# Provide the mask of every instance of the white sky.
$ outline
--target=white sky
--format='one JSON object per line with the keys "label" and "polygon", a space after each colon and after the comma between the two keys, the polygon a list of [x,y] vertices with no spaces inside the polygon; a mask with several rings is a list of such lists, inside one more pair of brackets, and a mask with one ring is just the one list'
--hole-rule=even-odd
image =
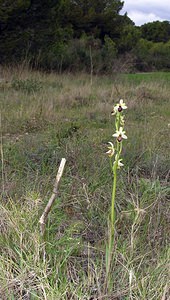
{"label": "white sky", "polygon": [[135,25],[139,26],[145,23],[152,22],[157,20],[161,21],[165,20],[170,21],[170,0],[124,0],[124,5],[122,10],[121,13],[122,14],[126,12],[132,21],[134,21]]}

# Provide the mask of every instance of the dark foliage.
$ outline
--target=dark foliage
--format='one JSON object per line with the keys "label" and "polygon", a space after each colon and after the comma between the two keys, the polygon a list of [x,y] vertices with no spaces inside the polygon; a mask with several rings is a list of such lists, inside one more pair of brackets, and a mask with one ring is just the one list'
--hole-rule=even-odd
{"label": "dark foliage", "polygon": [[93,72],[107,72],[114,71],[117,67],[117,61],[123,61],[125,57],[130,57],[131,64],[130,69],[148,70],[157,69],[168,69],[170,66],[169,62],[170,52],[170,23],[167,21],[162,22],[158,21],[146,24],[140,27],[136,27],[126,14],[122,15],[120,13],[123,6],[123,1],[116,0],[22,0],[0,0],[0,58],[1,64],[12,63],[18,63],[24,60],[28,62],[34,67],[49,70],[53,69],[60,72],[65,70],[74,71],[88,71],[92,68],[91,61],[93,59]]}

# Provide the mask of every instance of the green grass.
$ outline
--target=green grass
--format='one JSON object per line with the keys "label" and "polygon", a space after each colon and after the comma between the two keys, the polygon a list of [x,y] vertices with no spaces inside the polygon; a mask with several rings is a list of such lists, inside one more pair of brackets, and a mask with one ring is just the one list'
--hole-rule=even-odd
{"label": "green grass", "polygon": [[[49,300],[64,299],[84,299],[158,300],[168,299],[169,265],[170,254],[168,241],[169,219],[169,172],[170,90],[168,82],[170,73],[134,74],[118,75],[111,77],[94,75],[92,87],[90,83],[90,76],[83,74],[69,75],[44,74],[27,70],[3,69],[0,88],[1,130],[1,197],[0,220],[0,294],[1,300],[24,299],[45,299]],[[128,140],[124,143],[123,160],[125,166],[118,174],[118,186],[116,198],[116,237],[111,274],[110,292],[105,291],[105,243],[107,239],[107,218],[110,205],[112,180],[108,159],[105,154],[108,141],[112,140],[114,119],[111,115],[113,105],[120,97],[124,99],[128,107],[126,114],[126,125]],[[40,235],[39,218],[52,192],[54,180],[62,156],[67,160],[64,174],[61,180],[58,197],[49,215],[45,237],[46,259],[43,259],[44,241]]]}
{"label": "green grass", "polygon": [[135,84],[139,84],[143,82],[146,83],[152,83],[154,81],[168,83],[168,82],[170,79],[170,72],[149,72],[147,73],[141,73],[123,74],[121,75],[121,79],[128,82],[129,83]]}

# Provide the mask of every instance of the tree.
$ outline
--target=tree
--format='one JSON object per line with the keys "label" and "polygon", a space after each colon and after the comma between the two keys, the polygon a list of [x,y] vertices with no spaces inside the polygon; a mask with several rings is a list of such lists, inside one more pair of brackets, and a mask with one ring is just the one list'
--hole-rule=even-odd
{"label": "tree", "polygon": [[151,56],[150,50],[152,47],[154,43],[141,38],[136,45],[136,46],[133,50],[134,53],[136,57],[136,68],[141,71],[146,71],[151,70],[151,67],[152,69],[150,54]]}
{"label": "tree", "polygon": [[141,36],[141,33],[139,28],[135,26],[134,25],[134,24],[125,13],[123,20],[123,25],[121,31],[120,39],[118,43],[119,54],[120,53],[124,53],[130,51],[135,48],[135,47]]}
{"label": "tree", "polygon": [[0,55],[3,61],[19,61],[23,59],[23,57],[27,55],[33,61],[37,60],[38,56],[42,64],[45,54],[49,53],[49,48],[52,49],[58,45],[59,50],[64,40],[68,40],[72,33],[70,28],[61,27],[60,20],[60,7],[62,0],[18,0],[16,1],[8,0],[0,2],[0,14],[1,18],[0,27]]}
{"label": "tree", "polygon": [[168,69],[170,66],[170,41],[166,43],[161,42],[159,43],[154,43],[151,48],[149,52],[150,52],[151,63],[155,68],[155,69],[159,70],[164,69]]}
{"label": "tree", "polygon": [[158,21],[153,21],[155,22],[150,22],[141,26],[141,30],[142,38],[146,39],[150,41],[157,42],[168,42],[166,41],[170,40],[170,22],[168,21],[162,21],[164,22]]}
{"label": "tree", "polygon": [[84,33],[91,35],[93,34],[95,38],[99,38],[104,42],[104,35],[108,35],[113,37],[116,33],[119,20],[119,13],[123,6],[123,2],[119,0],[96,0],[92,1],[88,0],[70,0],[70,9],[65,17],[65,21],[72,24],[74,32],[74,37],[78,38]]}

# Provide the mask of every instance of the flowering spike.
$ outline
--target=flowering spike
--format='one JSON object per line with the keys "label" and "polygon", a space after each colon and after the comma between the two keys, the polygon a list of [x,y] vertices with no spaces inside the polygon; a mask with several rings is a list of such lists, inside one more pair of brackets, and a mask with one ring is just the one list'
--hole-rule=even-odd
{"label": "flowering spike", "polygon": [[117,176],[117,171],[125,165],[122,162],[121,154],[122,152],[122,146],[123,146],[121,142],[123,139],[127,139],[127,137],[124,130],[124,116],[121,112],[128,107],[126,105],[123,101],[123,99],[120,99],[119,103],[116,104],[113,108],[112,115],[116,115],[115,120],[115,128],[116,132],[112,136],[117,138],[116,149],[110,141],[109,144],[110,144],[108,148],[109,150],[106,152],[111,159],[115,153],[114,160],[110,159],[111,167],[113,174],[113,182],[112,193],[111,206],[109,216],[109,235],[107,248],[106,253],[106,271],[107,279],[110,275],[110,271],[112,255],[115,231],[115,200],[116,196]]}

